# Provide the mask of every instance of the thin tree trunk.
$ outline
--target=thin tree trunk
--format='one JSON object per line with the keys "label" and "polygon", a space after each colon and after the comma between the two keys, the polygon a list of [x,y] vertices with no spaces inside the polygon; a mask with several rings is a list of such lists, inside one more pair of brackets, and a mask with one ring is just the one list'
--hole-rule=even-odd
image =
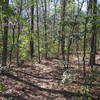
{"label": "thin tree trunk", "polygon": [[[86,18],[85,21],[85,28],[84,32],[85,30],[84,38],[83,51],[83,68],[84,78],[86,75],[86,60],[85,62],[86,54],[86,37],[87,33],[86,35],[87,31],[88,18]],[[87,16],[89,12],[89,7],[87,5]],[[88,0],[87,3],[88,5]]]}
{"label": "thin tree trunk", "polygon": [[67,68],[69,68],[69,62],[70,50],[72,42],[72,39],[69,39],[68,41],[67,54]]}
{"label": "thin tree trunk", "polygon": [[34,54],[34,42],[33,38],[34,30],[34,3],[31,7],[31,32],[30,45],[30,50],[31,60]]}
{"label": "thin tree trunk", "polygon": [[[6,66],[7,62],[7,51],[8,37],[8,17],[7,16],[3,18],[4,22],[4,26],[3,39],[3,45],[2,58],[2,66]],[[5,11],[7,11],[9,3],[9,0],[5,0],[3,7],[3,10],[6,15],[7,12]]]}
{"label": "thin tree trunk", "polygon": [[58,38],[59,36],[58,41],[58,48],[57,53],[57,57],[59,57],[60,53],[60,48],[61,44],[60,37],[61,33],[60,35],[60,31],[58,31]]}
{"label": "thin tree trunk", "polygon": [[18,31],[17,44],[17,64],[19,67],[19,38],[21,33],[20,28],[20,24],[18,20]]}
{"label": "thin tree trunk", "polygon": [[85,28],[84,40],[83,51],[84,51],[83,56],[83,66],[84,78],[86,75],[86,66],[85,62],[86,54],[86,39],[87,27],[87,23],[88,19],[86,17]]}
{"label": "thin tree trunk", "polygon": [[55,43],[57,33],[56,26],[55,27],[56,23],[56,19],[57,9],[56,11],[57,7],[57,4],[58,0],[54,0],[54,19],[52,27],[53,27],[53,32],[52,32],[54,37],[54,41]]}
{"label": "thin tree trunk", "polygon": [[61,30],[62,33],[61,38],[61,47],[62,57],[64,64],[64,68],[65,66],[65,23],[64,25],[65,18],[65,14],[66,8],[65,10],[66,6],[66,0],[62,0],[61,5],[61,23],[62,21]]}
{"label": "thin tree trunk", "polygon": [[79,40],[76,40],[76,53],[78,61],[78,67],[77,71],[78,75],[77,80],[78,86],[79,84],[79,73],[80,69],[79,71],[80,65],[79,54],[78,55],[79,47]]}
{"label": "thin tree trunk", "polygon": [[92,31],[91,42],[91,46],[90,59],[90,63],[92,69],[94,64],[95,64],[96,50],[96,44],[97,36],[97,32],[96,27],[97,29],[96,24],[96,17],[93,15],[97,15],[97,0],[92,0],[92,2],[91,2],[93,7],[90,9],[93,9],[92,13],[93,17]]}
{"label": "thin tree trunk", "polygon": [[20,50],[19,45],[19,40],[21,32],[21,24],[20,26],[21,22],[20,19],[22,11],[22,5],[23,1],[21,0],[21,2],[18,14],[19,15],[18,22],[18,30],[17,43],[17,64],[19,67],[19,48]]}
{"label": "thin tree trunk", "polygon": [[47,31],[47,2],[48,1],[44,0],[44,3],[43,0],[41,0],[43,12],[43,16],[44,24],[44,37],[45,45],[44,43],[45,51],[45,59],[47,59],[48,55],[48,44]]}
{"label": "thin tree trunk", "polygon": [[11,47],[10,55],[10,59],[9,66],[10,67],[12,60],[12,55],[14,47],[15,39],[15,26],[16,25],[12,26],[13,36],[12,34],[13,43]]}
{"label": "thin tree trunk", "polygon": [[44,0],[45,9],[44,14],[44,23],[45,35],[45,57],[47,60],[48,52],[48,45],[47,40],[48,42],[47,35],[47,2],[48,1]]}
{"label": "thin tree trunk", "polygon": [[37,31],[38,43],[38,62],[40,63],[41,62],[40,55],[40,40],[39,27],[39,19],[38,6],[38,0],[36,0],[36,4],[37,14]]}

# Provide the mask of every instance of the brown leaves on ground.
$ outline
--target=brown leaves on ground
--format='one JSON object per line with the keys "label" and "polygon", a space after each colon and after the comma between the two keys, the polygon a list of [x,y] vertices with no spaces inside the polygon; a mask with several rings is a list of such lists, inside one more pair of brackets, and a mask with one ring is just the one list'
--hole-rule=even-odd
{"label": "brown leaves on ground", "polygon": [[67,85],[67,86],[61,83],[62,74],[64,70],[63,71],[62,64],[58,61],[60,60],[53,59],[55,60],[42,60],[41,64],[38,64],[38,62],[31,62],[27,61],[26,60],[25,65],[19,66],[13,66],[14,71],[9,74],[8,74],[4,76],[1,75],[1,81],[5,84],[6,90],[6,91],[1,94],[0,99],[1,100],[75,100],[75,99],[78,95],[74,92],[77,90],[81,89],[83,86],[75,84],[75,83]]}

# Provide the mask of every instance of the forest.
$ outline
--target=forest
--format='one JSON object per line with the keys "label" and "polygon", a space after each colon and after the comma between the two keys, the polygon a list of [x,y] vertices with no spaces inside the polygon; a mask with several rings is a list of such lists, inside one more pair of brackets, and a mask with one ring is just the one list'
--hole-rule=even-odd
{"label": "forest", "polygon": [[0,0],[0,100],[100,100],[100,0]]}

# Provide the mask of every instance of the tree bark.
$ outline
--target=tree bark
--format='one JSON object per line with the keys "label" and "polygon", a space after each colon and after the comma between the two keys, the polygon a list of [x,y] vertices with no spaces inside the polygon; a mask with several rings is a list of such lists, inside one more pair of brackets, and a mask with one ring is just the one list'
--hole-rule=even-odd
{"label": "tree bark", "polygon": [[93,20],[92,27],[92,31],[91,42],[91,46],[90,59],[90,64],[93,69],[93,67],[94,63],[95,64],[96,50],[96,44],[97,36],[97,32],[96,28],[97,30],[96,23],[96,19],[95,15],[97,15],[97,0],[92,0],[92,8],[90,9],[94,9],[92,11]]}
{"label": "tree bark", "polygon": [[31,31],[30,44],[30,52],[31,60],[34,54],[34,42],[33,38],[34,30],[34,3],[31,7]]}
{"label": "tree bark", "polygon": [[47,35],[47,1],[45,0],[44,1],[45,8],[44,11],[45,9],[44,14],[44,23],[45,35],[45,57],[47,60],[48,52],[48,45],[47,40],[48,42]]}
{"label": "tree bark", "polygon": [[[7,62],[7,51],[8,37],[8,16],[6,16],[3,18],[4,22],[4,26],[3,39],[3,45],[2,58],[2,66],[6,66]],[[3,7],[4,14],[5,14],[9,13],[7,12],[9,4],[9,0],[5,0]]]}
{"label": "tree bark", "polygon": [[39,27],[39,18],[38,5],[38,0],[36,0],[36,5],[37,13],[36,11],[37,15],[37,31],[38,43],[38,62],[40,63],[41,62],[40,55],[40,40]]}
{"label": "tree bark", "polygon": [[66,6],[66,0],[62,0],[61,5],[61,24],[62,22],[61,29],[61,34],[62,32],[61,39],[61,45],[62,57],[64,64],[64,68],[65,66],[65,23],[64,25],[65,18],[65,14],[66,8],[65,10]]}
{"label": "tree bark", "polygon": [[21,0],[20,5],[19,12],[18,10],[18,15],[19,17],[17,21],[18,21],[18,30],[17,43],[17,64],[19,67],[19,54],[20,50],[18,49],[20,49],[19,44],[19,40],[21,32],[21,17],[22,9],[22,5],[23,1]]}

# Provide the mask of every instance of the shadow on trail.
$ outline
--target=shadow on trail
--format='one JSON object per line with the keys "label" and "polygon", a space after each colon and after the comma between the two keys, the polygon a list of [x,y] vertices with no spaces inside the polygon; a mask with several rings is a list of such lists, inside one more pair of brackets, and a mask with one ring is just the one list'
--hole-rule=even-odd
{"label": "shadow on trail", "polygon": [[43,88],[33,84],[33,83],[28,82],[13,75],[8,73],[3,74],[5,75],[9,78],[11,78],[15,80],[23,83],[32,87],[34,87],[38,89],[40,91],[44,91],[49,93],[60,94],[64,96],[65,97],[70,98],[74,96],[77,96],[75,97],[80,96],[82,96],[76,93],[74,93],[64,90],[57,90],[45,88]]}
{"label": "shadow on trail", "polygon": [[29,68],[33,66],[27,65],[19,65],[18,68]]}
{"label": "shadow on trail", "polygon": [[26,99],[22,96],[18,95],[20,96],[17,96],[13,94],[0,94],[0,96],[4,97],[8,99],[9,97],[9,100],[28,100]]}
{"label": "shadow on trail", "polygon": [[12,70],[17,73],[18,73],[18,72],[23,74],[26,75],[30,76],[34,78],[38,78],[42,79],[51,80],[49,79],[57,80],[61,81],[61,78],[53,77],[55,78],[45,77],[43,76],[47,76],[45,75],[53,73],[57,74],[57,72],[52,72],[46,73],[42,76],[34,75],[21,71],[17,70]]}
{"label": "shadow on trail", "polygon": [[95,66],[100,66],[100,64],[95,64]]}
{"label": "shadow on trail", "polygon": [[[9,78],[14,79],[12,80],[18,81],[27,85],[31,87],[36,88],[35,91],[36,93],[36,90],[49,93],[50,94],[51,93],[55,94],[59,94],[66,98],[79,97],[83,96],[81,95],[83,94],[79,94],[71,92],[64,90],[59,90],[44,88],[40,87],[37,85],[32,84],[34,83],[28,82],[27,81],[17,77],[18,76],[15,76],[9,73],[2,73],[3,75],[8,77]],[[27,100],[23,98],[25,97],[18,95],[20,96],[18,96],[11,94],[2,94],[4,95],[0,94],[0,96],[6,97],[7,98],[8,97],[17,98],[13,100],[19,100],[17,99],[21,100]],[[94,99],[92,100],[98,100],[95,98],[90,96],[92,98]],[[20,98],[21,98],[22,99],[20,99]]]}

